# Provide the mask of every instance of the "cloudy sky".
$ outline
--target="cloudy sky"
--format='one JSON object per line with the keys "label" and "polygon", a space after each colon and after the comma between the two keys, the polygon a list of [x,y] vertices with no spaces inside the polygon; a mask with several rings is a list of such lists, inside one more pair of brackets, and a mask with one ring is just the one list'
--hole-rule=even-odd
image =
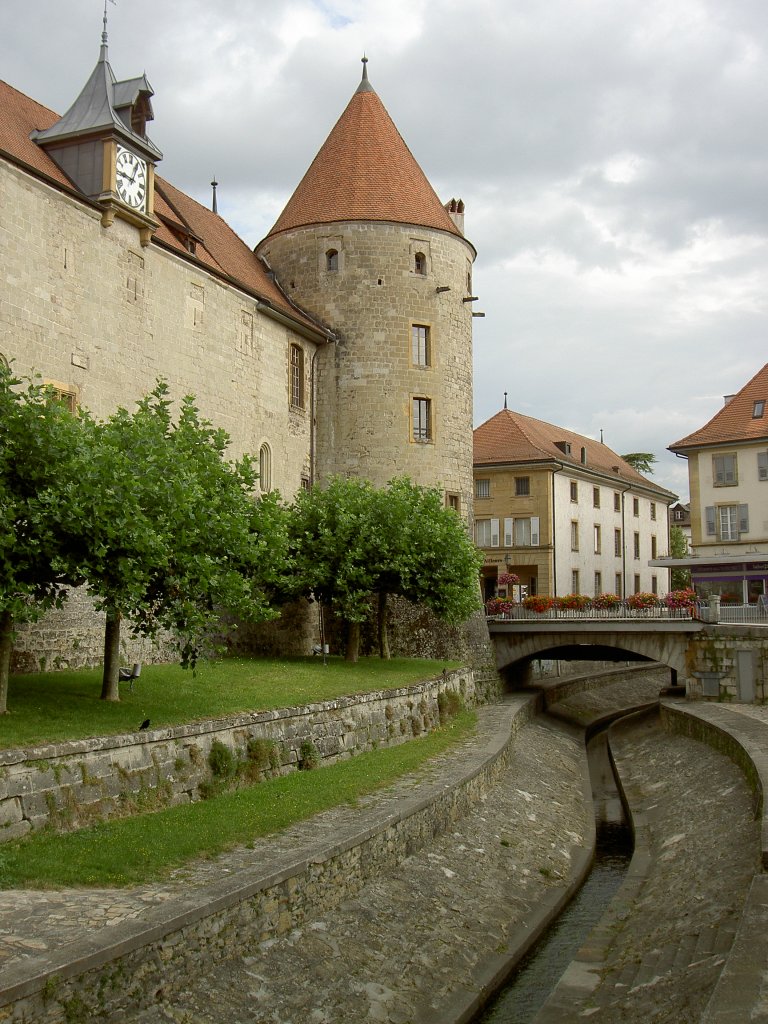
{"label": "cloudy sky", "polygon": [[[658,458],[655,480],[687,498],[687,466],[664,449],[705,421],[768,360],[768,131],[768,3],[764,0],[317,0],[229,0],[224,5],[192,0],[109,0],[109,55],[118,79],[146,72],[155,91],[151,137],[164,153],[161,174],[203,202],[209,202],[211,177],[219,179],[219,211],[252,247],[265,235],[359,83],[362,53],[369,55],[369,78],[440,197],[465,199],[467,235],[479,251],[473,282],[485,319],[475,319],[475,423],[500,410],[506,389],[510,407],[604,441],[616,452],[652,451]],[[0,77],[60,113],[71,104],[98,58],[104,0],[0,0]]]}

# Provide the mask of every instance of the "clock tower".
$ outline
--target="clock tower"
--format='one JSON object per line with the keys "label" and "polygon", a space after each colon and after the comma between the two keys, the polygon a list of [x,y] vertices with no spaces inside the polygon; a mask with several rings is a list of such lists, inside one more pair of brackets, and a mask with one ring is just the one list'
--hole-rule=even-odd
{"label": "clock tower", "polygon": [[154,92],[145,76],[118,82],[108,61],[106,13],[99,60],[80,94],[65,115],[49,128],[33,132],[31,137],[54,161],[83,193],[102,207],[102,223],[106,228],[118,217],[134,225],[139,231],[142,245],[147,245],[158,224],[154,217],[154,167],[163,155],[146,135],[146,125],[153,117],[150,99]]}

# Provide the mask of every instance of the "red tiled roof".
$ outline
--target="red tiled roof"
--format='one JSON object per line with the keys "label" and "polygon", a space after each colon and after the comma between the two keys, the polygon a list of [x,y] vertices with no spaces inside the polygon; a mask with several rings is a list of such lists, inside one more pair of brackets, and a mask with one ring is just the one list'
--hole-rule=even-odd
{"label": "red tiled roof", "polygon": [[[768,439],[768,364],[766,364],[741,390],[702,427],[671,445],[669,449],[674,451],[711,445]],[[764,402],[762,415],[758,417],[753,416],[756,401]]]}
{"label": "red tiled roof", "polygon": [[[219,216],[189,197],[158,176],[156,180],[155,214],[161,225],[152,239],[192,261],[197,260],[213,272],[232,279],[249,291],[305,326],[317,327],[315,323],[296,309],[285,297],[252,251]],[[12,161],[25,165],[33,172],[39,173],[66,191],[77,196],[82,195],[49,156],[28,137],[32,131],[49,127],[58,120],[58,115],[0,80],[0,152],[8,155]],[[184,238],[190,231],[199,239],[192,257],[184,243]]]}
{"label": "red tiled roof", "polygon": [[[640,485],[670,496],[670,492],[645,478],[603,443],[535,418],[505,408],[474,430],[474,448],[473,463],[475,467],[520,463],[557,461],[577,467],[582,467],[581,449],[586,448],[586,469],[609,475],[613,479],[629,484]],[[567,454],[557,446],[557,442],[568,442],[571,446],[571,453]]]}
{"label": "red tiled roof", "polygon": [[288,230],[307,225],[351,221],[383,221],[412,224],[461,234],[444,207],[399,133],[377,94],[364,79],[326,140],[267,237]]}

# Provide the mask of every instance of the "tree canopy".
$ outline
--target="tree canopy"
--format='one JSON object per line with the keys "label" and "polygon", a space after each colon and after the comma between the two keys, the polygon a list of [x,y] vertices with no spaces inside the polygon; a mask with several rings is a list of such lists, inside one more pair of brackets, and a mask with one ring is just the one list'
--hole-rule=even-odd
{"label": "tree canopy", "polygon": [[295,564],[295,584],[298,592],[332,605],[349,626],[348,659],[356,660],[359,626],[369,615],[373,596],[378,598],[379,641],[381,656],[389,656],[386,635],[386,599],[390,593],[429,607],[437,617],[453,623],[465,620],[480,605],[478,581],[480,558],[458,514],[444,506],[440,490],[418,486],[405,478],[396,479],[379,491],[366,480],[333,478],[326,487],[315,487],[299,494],[293,507],[291,530]]}
{"label": "tree canopy", "polygon": [[620,457],[639,473],[652,475],[654,471],[653,467],[657,460],[656,456],[652,453],[644,452],[636,452],[623,455]]}
{"label": "tree canopy", "polygon": [[7,710],[8,677],[15,623],[31,619],[64,600],[67,584],[79,582],[77,575],[68,573],[60,561],[64,539],[57,516],[48,513],[61,507],[63,496],[79,477],[81,435],[77,418],[39,382],[15,377],[9,369],[0,364],[0,714]]}

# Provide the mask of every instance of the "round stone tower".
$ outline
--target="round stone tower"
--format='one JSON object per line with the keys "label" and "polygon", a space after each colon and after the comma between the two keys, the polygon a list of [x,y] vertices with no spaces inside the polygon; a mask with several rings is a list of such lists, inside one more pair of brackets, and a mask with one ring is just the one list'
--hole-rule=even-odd
{"label": "round stone tower", "polygon": [[463,235],[463,204],[454,200],[443,207],[369,82],[364,60],[363,80],[269,234],[256,249],[289,297],[332,331],[337,340],[304,361],[299,351],[288,356],[289,385],[298,405],[305,383],[308,390],[307,412],[314,418],[314,465],[316,478],[358,475],[381,487],[395,476],[407,475],[416,483],[443,488],[448,502],[470,519],[472,506],[472,266],[476,252]]}

